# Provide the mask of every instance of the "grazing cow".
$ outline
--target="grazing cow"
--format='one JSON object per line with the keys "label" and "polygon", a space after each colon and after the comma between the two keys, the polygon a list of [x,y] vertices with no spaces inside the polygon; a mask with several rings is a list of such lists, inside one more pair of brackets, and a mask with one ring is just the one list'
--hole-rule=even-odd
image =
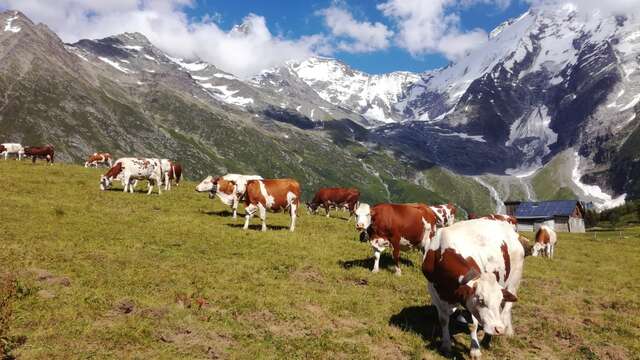
{"label": "grazing cow", "polygon": [[0,144],[0,155],[4,155],[4,159],[7,160],[10,154],[14,154],[16,155],[18,160],[21,160],[24,155],[24,149],[22,145],[17,143],[2,143],[4,144]]}
{"label": "grazing cow", "polygon": [[169,181],[170,183],[172,179],[173,181],[174,179],[176,187],[177,185],[178,187],[182,178],[182,167],[180,163],[172,161],[171,164],[169,174]]}
{"label": "grazing cow", "polygon": [[432,240],[423,258],[422,270],[429,283],[428,288],[433,304],[437,307],[439,320],[442,330],[442,344],[440,350],[447,355],[451,350],[451,339],[449,331],[449,319],[457,304],[463,305],[470,312],[471,358],[479,358],[481,354],[477,335],[478,325],[481,324],[485,333],[484,343],[488,345],[492,335],[512,335],[511,308],[517,299],[516,295],[522,275],[524,259],[524,250],[520,242],[518,233],[506,222],[477,219],[457,223],[451,226],[440,229]]}
{"label": "grazing cow", "polygon": [[451,225],[455,222],[455,217],[457,210],[456,206],[450,203],[446,204],[434,206],[430,206],[430,207],[436,215],[437,219],[437,227],[445,227]]}
{"label": "grazing cow", "polygon": [[297,213],[297,209],[299,205],[301,193],[300,186],[296,180],[290,179],[267,179],[263,180],[251,180],[247,182],[244,198],[245,210],[246,211],[244,229],[248,229],[250,220],[257,211],[262,222],[262,231],[266,231],[266,211],[269,210],[275,211],[289,209],[291,218],[290,231],[294,232]]}
{"label": "grazing cow", "polygon": [[349,221],[354,213],[359,201],[360,193],[358,189],[354,188],[322,188],[317,191],[312,201],[307,203],[307,207],[311,213],[315,214],[320,206],[324,207],[326,213],[326,217],[330,217],[330,209],[333,205],[337,209],[346,206],[350,214]]}
{"label": "grazing cow", "polygon": [[49,164],[53,165],[54,161],[54,155],[55,151],[53,146],[49,144],[44,146],[37,147],[31,146],[25,148],[24,151],[25,156],[32,158],[32,163],[36,163],[36,158],[42,158],[46,159]]}
{"label": "grazing cow", "polygon": [[213,198],[217,196],[224,204],[232,206],[233,212],[233,219],[237,219],[237,210],[239,202],[245,193],[247,182],[251,180],[262,180],[262,176],[254,175],[227,174],[221,177],[208,176],[196,187],[196,191],[201,192],[209,192],[209,197]]}
{"label": "grazing cow", "polygon": [[161,168],[162,176],[162,184],[164,184],[165,188],[167,191],[171,189],[171,175],[173,166],[173,162],[171,160],[167,159],[160,159]]}
{"label": "grazing cow", "polygon": [[109,167],[109,168],[113,166],[112,155],[106,152],[96,152],[89,156],[87,160],[84,165],[85,168],[92,167],[98,167],[99,165],[103,165]]}
{"label": "grazing cow", "polygon": [[158,186],[158,194],[161,194],[162,171],[159,159],[137,158],[123,158],[117,160],[115,164],[100,178],[100,189],[105,190],[110,188],[114,179],[121,179],[123,186],[123,191],[133,193],[134,184],[133,183],[134,180],[148,180],[148,195],[152,193],[154,184]]}
{"label": "grazing cow", "polygon": [[541,225],[535,235],[535,243],[532,252],[532,256],[538,256],[538,254],[542,252],[542,256],[545,256],[549,258],[553,258],[557,237],[556,232],[547,225]]}
{"label": "grazing cow", "polygon": [[[437,218],[434,212],[426,204],[378,204],[372,208],[367,204],[362,203],[356,211],[356,230],[366,230],[366,237],[370,242],[374,252],[375,261],[372,271],[378,273],[380,256],[386,247],[392,246],[393,252],[393,257],[395,264],[395,275],[401,275],[401,270],[399,265],[400,257],[400,250],[407,250],[411,248],[417,248],[423,251],[435,234]],[[422,222],[426,222],[431,227],[426,229]]]}

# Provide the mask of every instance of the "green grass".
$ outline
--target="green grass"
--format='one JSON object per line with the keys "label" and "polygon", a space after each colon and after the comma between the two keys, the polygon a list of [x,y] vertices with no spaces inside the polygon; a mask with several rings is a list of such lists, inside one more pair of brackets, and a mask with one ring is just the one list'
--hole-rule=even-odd
{"label": "green grass", "polygon": [[[369,272],[371,252],[367,244],[358,243],[352,222],[302,214],[295,234],[276,227],[286,227],[290,220],[283,214],[268,214],[268,224],[277,228],[264,233],[254,230],[244,231],[226,214],[227,208],[193,191],[195,185],[189,182],[161,196],[97,190],[100,171],[61,164],[50,166],[0,161],[0,275],[7,272],[16,275],[19,295],[14,299],[9,335],[27,339],[13,354],[23,359],[112,358],[278,358],[441,358],[434,349],[439,338],[432,338],[435,315],[425,289],[426,282],[419,269],[420,257],[417,252],[403,253],[403,277],[393,276],[389,256],[383,258],[383,271],[375,275]],[[497,340],[493,349],[483,351],[485,358],[633,358],[640,352],[640,275],[639,228],[617,233],[561,234],[554,261],[527,257],[524,279],[514,311],[515,338]],[[466,334],[457,334],[456,351],[466,356],[469,342]],[[61,284],[66,276],[71,286]]]}

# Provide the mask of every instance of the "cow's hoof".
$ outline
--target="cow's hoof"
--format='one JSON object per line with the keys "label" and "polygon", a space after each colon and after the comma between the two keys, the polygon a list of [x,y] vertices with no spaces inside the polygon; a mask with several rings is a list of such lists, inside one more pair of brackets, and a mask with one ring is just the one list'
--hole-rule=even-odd
{"label": "cow's hoof", "polygon": [[470,355],[471,359],[480,359],[481,357],[481,353],[480,349],[471,349],[470,351]]}
{"label": "cow's hoof", "polygon": [[397,276],[401,276],[402,274],[402,272],[398,267],[395,271],[394,275]]}
{"label": "cow's hoof", "polygon": [[378,273],[379,271],[379,269],[378,268],[374,268],[372,271],[372,273]]}
{"label": "cow's hoof", "polygon": [[443,345],[440,346],[439,351],[442,355],[446,357],[450,357],[452,353],[450,344],[447,346],[443,344]]}
{"label": "cow's hoof", "polygon": [[480,344],[483,348],[488,349],[492,348],[491,347],[491,344],[492,336],[488,334],[485,334]]}

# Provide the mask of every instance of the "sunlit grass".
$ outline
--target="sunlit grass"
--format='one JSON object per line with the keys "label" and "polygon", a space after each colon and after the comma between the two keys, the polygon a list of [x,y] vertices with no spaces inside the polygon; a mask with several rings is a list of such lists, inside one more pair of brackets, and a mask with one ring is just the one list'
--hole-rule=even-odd
{"label": "sunlit grass", "polygon": [[[440,358],[436,351],[435,313],[429,305],[418,252],[404,253],[403,277],[393,276],[389,256],[382,260],[388,270],[372,275],[369,245],[358,242],[355,230],[344,213],[333,213],[341,218],[310,217],[302,209],[295,233],[288,233],[289,217],[283,214],[268,214],[269,232],[260,233],[256,218],[250,231],[242,231],[242,219],[232,220],[227,208],[194,191],[195,184],[187,182],[162,195],[126,194],[119,191],[98,191],[99,170],[60,164],[50,167],[0,160],[0,272],[15,273],[25,295],[16,300],[10,333],[27,336],[27,341],[13,353],[22,358],[268,358]],[[640,350],[640,281],[639,230],[611,233],[560,236],[555,260],[527,258],[524,278],[514,316],[517,335],[511,339],[498,339],[494,348],[483,352],[485,358],[616,358],[634,358]],[[456,350],[466,357],[469,339],[458,333]],[[66,287],[55,280],[67,276],[71,285]],[[38,280],[37,271],[46,271],[51,277]]]}

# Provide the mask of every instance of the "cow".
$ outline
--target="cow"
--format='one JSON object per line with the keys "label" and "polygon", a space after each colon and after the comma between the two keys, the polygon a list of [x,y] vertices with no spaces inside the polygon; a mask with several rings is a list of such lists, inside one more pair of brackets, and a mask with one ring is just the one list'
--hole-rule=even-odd
{"label": "cow", "polygon": [[2,143],[4,144],[0,144],[0,155],[4,155],[4,159],[7,160],[10,154],[14,154],[16,155],[18,160],[21,160],[24,155],[24,148],[21,144],[15,143]]}
{"label": "cow", "polygon": [[[423,252],[435,233],[437,220],[435,213],[426,204],[378,204],[371,208],[367,203],[361,203],[355,212],[356,218],[356,229],[365,232],[361,239],[368,239],[374,251],[375,260],[372,272],[378,272],[381,253],[389,246],[393,248],[393,257],[395,264],[395,275],[401,275],[400,263],[400,250],[407,250],[411,248],[417,248]],[[424,229],[423,220],[429,224],[430,228]]]}
{"label": "cow", "polygon": [[[485,333],[484,344],[489,345],[492,335],[514,335],[511,319],[511,310],[513,303],[517,301],[516,294],[521,280],[525,254],[517,233],[510,224],[502,221],[492,221],[485,219],[476,219],[457,223],[438,230],[423,257],[422,271],[428,282],[428,288],[433,304],[437,308],[439,321],[442,329],[442,344],[439,350],[448,355],[451,350],[451,337],[449,331],[449,319],[457,304],[462,304],[470,314],[471,358],[479,358],[481,354],[477,335],[478,325],[481,324]],[[425,223],[425,229],[430,225]]]}
{"label": "cow", "polygon": [[209,192],[209,197],[213,198],[217,196],[223,203],[232,207],[233,211],[233,219],[237,219],[237,210],[240,200],[245,194],[247,182],[251,180],[262,180],[263,178],[257,175],[228,174],[220,177],[207,176],[196,188],[196,192]]}
{"label": "cow", "polygon": [[164,184],[166,190],[171,190],[171,180],[176,178],[176,187],[179,183],[182,169],[180,164],[178,164],[168,159],[160,159],[162,172],[162,184]]}
{"label": "cow", "polygon": [[360,193],[357,188],[321,188],[316,193],[312,201],[308,202],[306,204],[310,212],[313,214],[317,213],[318,209],[322,206],[325,210],[327,219],[330,215],[330,209],[333,205],[337,209],[346,206],[350,214],[349,221],[354,214],[354,213],[359,201]]}
{"label": "cow", "polygon": [[178,187],[182,178],[182,172],[183,170],[181,164],[177,162],[172,161],[170,166],[169,177],[169,181],[170,183],[173,179],[175,181],[175,185]]}
{"label": "cow", "polygon": [[55,151],[53,146],[49,144],[50,145],[41,146],[37,147],[33,146],[25,147],[24,151],[24,155],[32,158],[32,163],[36,163],[36,158],[43,158],[47,160],[47,163],[53,165],[54,161],[54,157]]}
{"label": "cow", "polygon": [[110,188],[114,179],[121,179],[123,186],[123,191],[133,193],[134,184],[133,183],[134,180],[148,180],[148,195],[152,193],[154,184],[158,186],[158,194],[161,195],[162,170],[159,159],[139,158],[123,158],[116,161],[115,165],[110,168],[100,179],[100,189],[103,191]]}
{"label": "cow", "polygon": [[246,211],[244,229],[248,229],[250,220],[256,212],[259,212],[259,216],[262,221],[262,231],[266,231],[266,211],[269,210],[275,211],[288,209],[291,217],[291,223],[289,229],[292,233],[295,229],[296,217],[301,195],[300,185],[296,180],[290,179],[266,179],[262,180],[251,180],[247,182],[244,198],[245,210]]}
{"label": "cow", "polygon": [[430,206],[431,210],[436,214],[437,218],[437,227],[445,227],[451,225],[455,222],[455,217],[457,210],[456,206],[450,203],[449,204],[445,204],[434,206]]}
{"label": "cow", "polygon": [[113,162],[112,155],[106,152],[96,152],[90,155],[84,165],[85,168],[92,167],[98,167],[99,165],[103,165],[109,167],[109,168],[113,166]]}
{"label": "cow", "polygon": [[542,256],[553,258],[555,247],[557,240],[557,236],[555,231],[546,225],[541,225],[535,235],[535,242],[533,246],[532,252],[532,256],[538,256],[541,252]]}

